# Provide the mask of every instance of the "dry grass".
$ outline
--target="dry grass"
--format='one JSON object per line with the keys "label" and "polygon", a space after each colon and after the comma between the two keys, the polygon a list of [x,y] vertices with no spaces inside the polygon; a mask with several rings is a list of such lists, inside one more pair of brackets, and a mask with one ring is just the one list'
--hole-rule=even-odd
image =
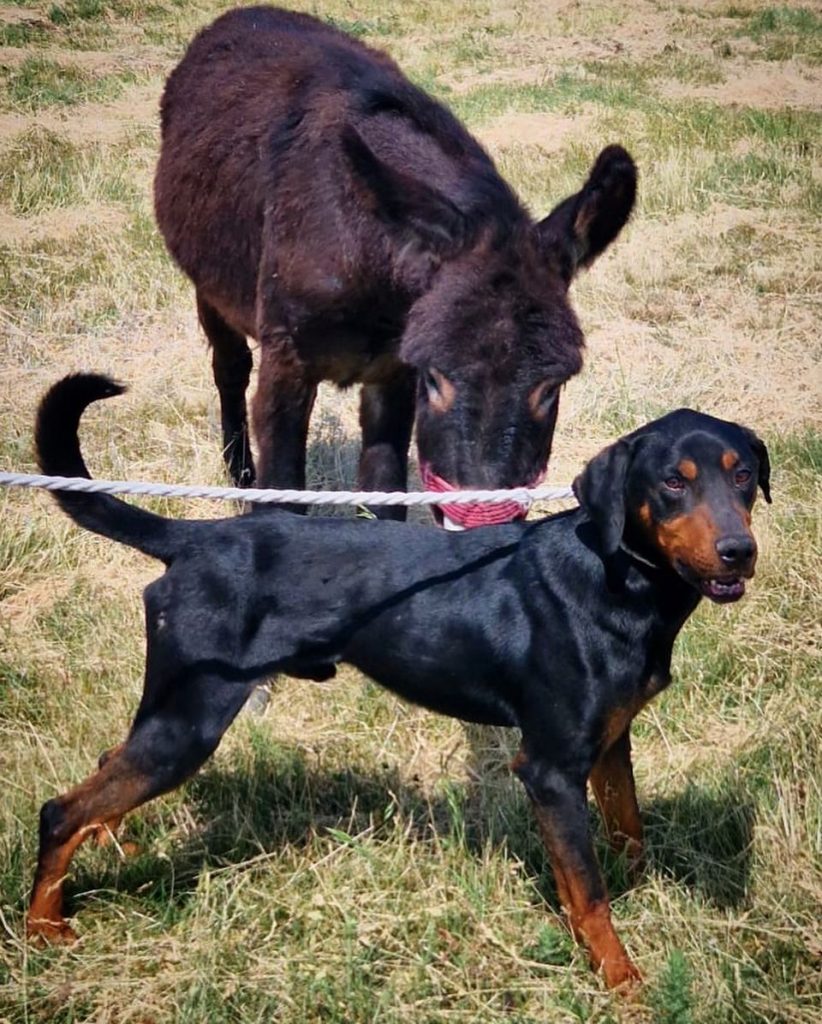
{"label": "dry grass", "polygon": [[[79,854],[69,887],[83,940],[75,949],[35,952],[20,940],[41,802],[85,775],[99,752],[120,738],[139,695],[142,658],[139,590],[157,571],[147,560],[76,531],[42,494],[0,494],[0,774],[7,790],[0,812],[0,1022],[307,1021],[451,1021],[812,1022],[821,1020],[822,817],[819,708],[820,442],[819,24],[815,4],[652,2],[401,3],[397,0],[320,0],[302,5],[393,51],[415,78],[441,94],[484,139],[532,208],[542,211],[577,186],[599,146],[618,139],[636,154],[642,172],[640,208],[624,238],[574,289],[589,341],[586,371],[566,388],[551,479],[562,483],[615,434],[680,403],[740,418],[769,440],[775,465],[773,507],[755,514],[763,554],[755,586],[739,608],[701,607],[677,646],[676,684],[642,717],[637,729],[637,776],[649,833],[650,863],[646,879],[629,890],[620,864],[605,860],[618,926],[650,983],[627,1007],[605,994],[565,935],[529,809],[505,767],[516,738],[451,722],[402,705],[349,670],[325,686],[282,680],[264,717],[238,722],[216,757],[189,786],[135,814],[126,831],[143,849],[134,861],[91,849]],[[216,400],[188,286],[170,266],[150,217],[150,179],[157,146],[156,103],[163,78],[192,32],[223,6],[212,2],[34,1],[0,10],[0,363],[0,466],[32,469],[31,426],[37,396],[60,374],[82,368],[108,371],[133,385],[129,396],[88,416],[83,441],[96,474],[220,483]],[[356,396],[325,389],[311,430],[311,483],[351,484],[356,462]]]}

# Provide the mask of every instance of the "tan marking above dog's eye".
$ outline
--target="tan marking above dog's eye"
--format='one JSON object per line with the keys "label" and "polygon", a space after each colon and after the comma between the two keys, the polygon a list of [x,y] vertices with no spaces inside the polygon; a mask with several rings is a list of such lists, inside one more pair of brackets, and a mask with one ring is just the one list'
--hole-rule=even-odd
{"label": "tan marking above dog's eye", "polygon": [[695,462],[690,459],[686,458],[681,460],[677,467],[679,474],[685,479],[691,481],[695,480],[698,475],[698,468]]}
{"label": "tan marking above dog's eye", "polygon": [[549,379],[535,387],[528,397],[528,403],[532,416],[537,419],[543,419],[547,416],[554,404],[558,395],[559,388],[556,381]]}
{"label": "tan marking above dog's eye", "polygon": [[724,451],[721,457],[721,465],[724,470],[728,471],[734,467],[739,461],[739,454],[733,450],[728,449]]}

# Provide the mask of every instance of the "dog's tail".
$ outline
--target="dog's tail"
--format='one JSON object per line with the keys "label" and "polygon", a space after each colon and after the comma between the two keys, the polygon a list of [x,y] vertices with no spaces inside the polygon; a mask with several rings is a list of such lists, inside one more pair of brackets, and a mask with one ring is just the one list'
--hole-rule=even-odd
{"label": "dog's tail", "polygon": [[[54,385],[42,399],[38,411],[35,432],[35,443],[38,462],[44,474],[90,478],[80,450],[78,435],[79,422],[84,411],[92,402],[122,394],[126,387],[102,375],[76,374],[65,377]],[[105,494],[55,491],[53,495],[62,509],[80,525],[91,531],[137,549],[170,565],[194,524],[181,520],[170,520]]]}

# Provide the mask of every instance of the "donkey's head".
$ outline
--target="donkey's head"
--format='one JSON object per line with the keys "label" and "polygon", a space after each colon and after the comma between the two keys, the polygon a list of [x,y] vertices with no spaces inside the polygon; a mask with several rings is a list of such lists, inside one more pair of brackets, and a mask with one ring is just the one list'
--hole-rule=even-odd
{"label": "donkey's head", "polygon": [[[532,223],[498,177],[499,197],[490,189],[466,210],[432,187],[381,163],[359,138],[349,137],[347,148],[353,164],[371,190],[375,209],[404,242],[403,259],[426,282],[409,312],[400,348],[401,359],[417,369],[416,429],[421,475],[427,489],[532,487],[544,476],[549,458],[562,385],[581,369],[584,339],[568,298],[569,285],[580,268],[590,265],[618,234],[632,210],[636,191],[636,169],[628,152],[614,145],[601,152],[582,190],[563,201],[542,222]],[[523,517],[527,509],[515,501],[501,505],[452,505],[445,508],[445,525],[456,528]],[[502,209],[496,217],[495,201]]]}

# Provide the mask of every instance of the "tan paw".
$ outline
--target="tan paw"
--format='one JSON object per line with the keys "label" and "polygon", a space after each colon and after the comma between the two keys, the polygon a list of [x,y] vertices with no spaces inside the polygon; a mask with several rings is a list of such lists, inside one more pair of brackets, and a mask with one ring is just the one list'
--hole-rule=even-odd
{"label": "tan paw", "polygon": [[33,919],[29,917],[26,927],[26,936],[36,946],[59,945],[70,945],[78,941],[78,936],[65,919],[48,920],[41,918]]}
{"label": "tan paw", "polygon": [[601,967],[606,986],[610,989],[621,989],[627,994],[642,984],[643,980],[640,970],[626,957],[615,960],[606,960]]}

